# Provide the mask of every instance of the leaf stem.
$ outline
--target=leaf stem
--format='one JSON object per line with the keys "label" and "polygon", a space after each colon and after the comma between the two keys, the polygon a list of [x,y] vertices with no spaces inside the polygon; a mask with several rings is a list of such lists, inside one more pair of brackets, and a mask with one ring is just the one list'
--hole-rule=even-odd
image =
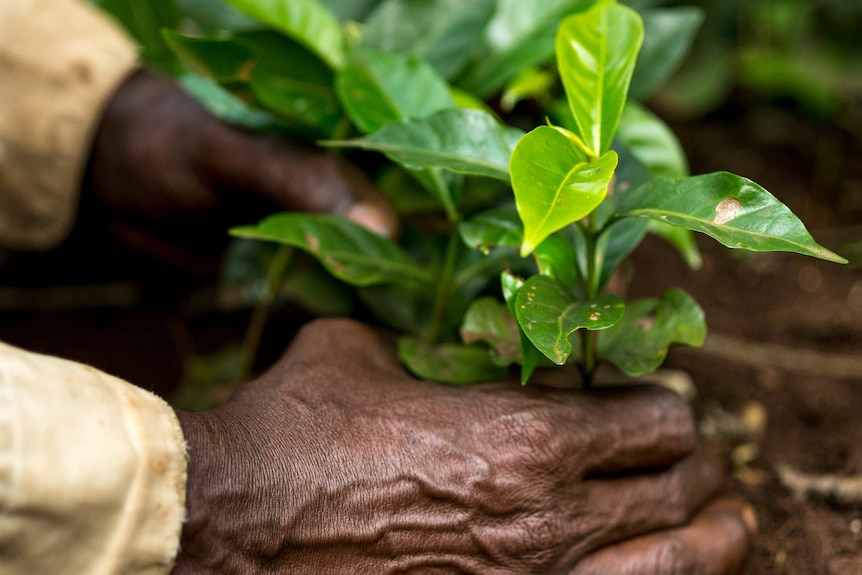
{"label": "leaf stem", "polygon": [[436,284],[433,307],[428,329],[425,335],[425,344],[430,346],[435,344],[440,335],[447,304],[451,294],[455,267],[460,239],[457,229],[453,228],[450,233],[444,261]]}
{"label": "leaf stem", "polygon": [[240,362],[238,378],[241,383],[250,379],[258,353],[263,333],[271,309],[282,283],[285,273],[294,249],[288,245],[280,245],[274,254],[269,264],[264,290],[252,312],[240,352]]}

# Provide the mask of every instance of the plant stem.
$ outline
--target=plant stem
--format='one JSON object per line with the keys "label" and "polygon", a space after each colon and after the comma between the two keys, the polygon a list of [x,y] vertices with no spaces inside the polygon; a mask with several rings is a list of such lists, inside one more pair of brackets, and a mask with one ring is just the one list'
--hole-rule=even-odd
{"label": "plant stem", "polygon": [[425,342],[428,346],[435,344],[440,335],[448,300],[450,296],[460,240],[457,229],[453,228],[449,235],[444,262],[436,283],[433,307],[428,329],[425,335]]}
{"label": "plant stem", "polygon": [[274,254],[269,264],[264,291],[253,309],[242,345],[240,353],[240,364],[238,377],[241,382],[247,381],[250,377],[257,357],[264,329],[268,319],[271,308],[280,288],[293,251],[290,245],[280,245]]}
{"label": "plant stem", "polygon": [[[598,236],[596,229],[596,220],[595,213],[591,213],[588,217],[588,223],[587,228],[584,232],[587,250],[587,266],[585,282],[586,299],[590,301],[598,296],[599,271],[596,265],[596,252]],[[597,365],[596,348],[596,334],[590,330],[585,330],[582,334],[582,360],[581,369],[585,388],[591,387]]]}

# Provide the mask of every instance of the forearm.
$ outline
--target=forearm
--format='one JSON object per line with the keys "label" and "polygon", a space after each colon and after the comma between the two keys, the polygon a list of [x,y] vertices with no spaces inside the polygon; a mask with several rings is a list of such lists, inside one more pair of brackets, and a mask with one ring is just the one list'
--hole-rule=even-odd
{"label": "forearm", "polygon": [[0,159],[0,247],[16,249],[45,249],[59,243],[69,231],[75,214],[78,190],[92,139],[102,109],[111,93],[136,64],[135,46],[109,20],[81,0],[14,0],[0,3]]}
{"label": "forearm", "polygon": [[0,343],[0,501],[3,510],[0,519],[0,572],[40,574],[44,573],[133,574],[162,575],[170,570],[176,554],[184,512],[186,474],[185,445],[174,412],[161,400],[143,390],[87,366],[34,354]]}

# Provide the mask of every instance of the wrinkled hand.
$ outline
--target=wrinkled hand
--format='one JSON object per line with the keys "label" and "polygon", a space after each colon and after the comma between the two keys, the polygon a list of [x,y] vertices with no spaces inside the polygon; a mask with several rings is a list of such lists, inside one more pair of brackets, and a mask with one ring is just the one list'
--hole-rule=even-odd
{"label": "wrinkled hand", "polygon": [[733,574],[745,558],[755,526],[751,512],[743,503],[724,500],[704,506],[723,481],[718,461],[695,449],[696,438],[690,409],[675,394],[648,387],[584,393],[496,384],[456,389],[414,379],[404,372],[391,352],[370,329],[348,320],[320,320],[304,328],[285,357],[265,375],[245,387],[230,402],[206,414],[178,413],[189,447],[188,514],[175,573],[251,573],[370,574],[407,573],[669,575]]}
{"label": "wrinkled hand", "polygon": [[142,70],[128,78],[113,95],[107,106],[96,134],[83,187],[86,197],[106,211],[111,218],[127,218],[139,228],[156,230],[161,237],[177,227],[177,237],[207,235],[200,243],[212,243],[214,235],[223,240],[227,226],[254,222],[271,212],[284,210],[336,213],[345,215],[374,231],[386,235],[393,233],[396,223],[394,212],[357,168],[343,160],[271,135],[252,134],[219,121],[183,92],[173,81]]}

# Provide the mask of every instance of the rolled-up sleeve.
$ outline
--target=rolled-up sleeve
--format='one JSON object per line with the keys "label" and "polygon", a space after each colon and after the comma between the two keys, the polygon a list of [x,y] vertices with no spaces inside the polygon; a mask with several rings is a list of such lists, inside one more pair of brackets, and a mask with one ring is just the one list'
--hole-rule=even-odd
{"label": "rolled-up sleeve", "polygon": [[113,22],[81,0],[1,0],[0,5],[0,246],[10,249],[27,250],[49,249],[62,241],[70,230],[76,212],[77,194],[93,136],[102,110],[111,93],[136,65],[136,48]]}
{"label": "rolled-up sleeve", "polygon": [[186,460],[185,445],[176,416],[167,404],[148,392],[85,365],[31,353],[0,343],[0,550],[0,573],[26,573],[30,575],[69,573],[96,575],[133,574],[161,575],[170,572],[176,554],[185,507]]}

